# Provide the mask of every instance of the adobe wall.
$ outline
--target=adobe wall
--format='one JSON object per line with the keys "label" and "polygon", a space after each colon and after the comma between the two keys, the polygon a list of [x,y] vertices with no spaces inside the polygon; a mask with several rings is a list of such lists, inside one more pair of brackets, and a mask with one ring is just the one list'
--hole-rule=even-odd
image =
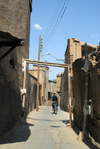
{"label": "adobe wall", "polygon": [[[5,0],[7,1],[1,0],[0,3],[0,19],[1,21],[0,26],[0,30],[6,32],[8,32],[13,36],[23,39],[26,37],[27,27],[26,27],[28,15],[29,7],[28,8],[30,1],[28,0],[23,0],[25,1],[21,0],[20,1],[16,0]],[[31,12],[31,8],[30,6],[30,10]]]}
{"label": "adobe wall", "polygon": [[[44,82],[45,68],[44,66],[40,66],[39,70],[40,68],[39,77],[39,82],[42,86],[41,89],[42,87],[41,93],[41,97],[43,100],[43,90]],[[46,76],[45,81],[46,85],[45,90],[45,99],[48,100],[48,86],[49,74],[49,70],[47,66],[46,69]],[[34,65],[33,68],[33,70],[29,70],[29,73],[35,77],[37,78],[37,73],[38,75],[37,71],[38,73],[37,69],[38,71],[38,67]]]}
{"label": "adobe wall", "polygon": [[56,90],[59,94],[61,91],[61,75],[57,75],[57,85]]}
{"label": "adobe wall", "polygon": [[[100,62],[93,67],[92,68],[90,72],[89,79],[88,84],[89,82],[88,93],[88,100],[92,99],[93,113],[93,117],[90,115],[87,116],[87,130],[95,140],[95,141],[100,143]],[[84,65],[84,60],[82,59],[77,59],[73,65],[73,89],[75,101],[74,116],[74,121],[75,123],[82,132],[83,124],[83,107],[84,103],[85,87],[85,75],[83,70],[82,69]]]}
{"label": "adobe wall", "polygon": [[[0,62],[0,113],[1,117],[0,126],[0,135],[2,134],[13,127],[21,118],[22,114],[22,98],[20,90],[23,88],[23,80],[22,63],[22,59],[24,58],[28,58],[29,56],[29,45],[30,25],[30,8],[29,1],[25,0],[26,1],[20,0],[21,1],[13,0],[15,1],[9,0],[10,1],[6,0],[6,1],[1,0],[0,5],[0,18],[1,22],[0,27],[0,31],[8,32],[14,36],[20,38],[24,39],[24,45],[21,47],[17,47],[7,56]],[[11,48],[12,47],[2,47],[4,48],[0,48],[0,56],[1,56]],[[11,67],[9,63],[10,59],[14,59],[15,65],[17,67],[13,68]],[[28,74],[27,76],[27,82],[28,80]],[[27,70],[27,75],[28,73],[28,68]],[[25,96],[28,97],[28,94]]]}
{"label": "adobe wall", "polygon": [[69,100],[68,95],[68,68],[65,68],[64,75],[64,110],[68,111]]}
{"label": "adobe wall", "polygon": [[60,88],[61,92],[60,105],[61,108],[64,108],[64,74],[65,73],[61,74],[61,90]]}
{"label": "adobe wall", "polygon": [[[15,86],[15,82],[14,80],[10,80],[8,76],[7,76],[5,72],[1,67],[1,64],[0,66],[0,135],[1,135],[5,132],[12,128],[18,121],[20,121],[22,113],[22,109],[21,102],[20,92],[18,88],[16,87]],[[12,74],[12,79],[14,78]]]}
{"label": "adobe wall", "polygon": [[[68,42],[65,54],[65,64],[73,64],[73,63],[77,58],[81,58],[82,56],[81,47],[80,40],[74,38],[70,38],[69,40],[68,38]],[[65,68],[64,75],[64,90],[63,95],[64,93],[63,98],[64,102],[63,100],[64,108],[67,112],[69,109],[68,110],[69,100],[68,95],[69,97],[68,88],[69,84],[68,79],[68,68]]]}
{"label": "adobe wall", "polygon": [[37,79],[31,75],[29,73],[29,77],[28,75],[29,79],[28,84],[28,96],[29,108],[29,112],[30,112],[36,108],[36,104],[37,92]]}
{"label": "adobe wall", "polygon": [[74,116],[74,121],[77,126],[78,126],[81,131],[82,131],[83,121],[83,107],[84,101],[85,85],[85,80],[84,71],[80,68],[83,68],[84,64],[84,60],[82,59],[78,59],[74,62],[76,63],[73,63],[73,90],[75,101]]}
{"label": "adobe wall", "polygon": [[[39,82],[42,86],[41,98],[43,98],[43,91],[44,79],[44,71],[40,70],[39,73]],[[37,78],[37,68],[36,66],[36,70],[29,70],[29,72],[33,77]]]}
{"label": "adobe wall", "polygon": [[89,115],[88,118],[87,129],[88,133],[89,131],[90,133],[96,141],[100,143],[100,62],[98,63],[94,66],[94,67],[91,72],[91,83],[90,81],[91,85],[90,83],[91,87],[91,97],[93,105],[93,117],[92,119]]}

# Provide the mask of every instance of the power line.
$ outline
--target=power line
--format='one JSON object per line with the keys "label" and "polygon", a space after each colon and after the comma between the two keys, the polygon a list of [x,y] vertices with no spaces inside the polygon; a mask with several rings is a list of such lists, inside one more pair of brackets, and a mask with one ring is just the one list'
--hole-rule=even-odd
{"label": "power line", "polygon": [[[45,48],[50,41],[51,39],[58,27],[60,22],[64,15],[68,5],[69,1],[70,0],[66,1],[68,0],[65,0],[64,4],[61,10],[57,19],[53,28],[46,41],[44,44],[45,46],[46,44]],[[67,4],[65,3],[67,2]],[[66,7],[65,5],[66,4]]]}
{"label": "power line", "polygon": [[[55,59],[57,58],[55,57],[50,53],[51,56]],[[48,52],[44,47],[43,49],[47,52]]]}
{"label": "power line", "polygon": [[[50,53],[51,56],[58,61],[63,61],[65,64],[65,60],[63,59],[58,59],[55,57]],[[43,49],[47,52],[48,52],[44,47]]]}
{"label": "power line", "polygon": [[[55,25],[54,26],[46,41],[44,44],[46,44],[47,47],[47,44],[50,42],[51,39],[54,34],[58,26],[59,26],[59,24],[66,10],[69,0],[68,0],[67,4],[66,4],[66,0],[65,1],[63,6],[59,14],[58,19],[56,21]],[[65,4],[66,4],[66,7]],[[64,6],[65,6],[65,9]],[[64,9],[64,10],[63,10]],[[62,12],[63,11],[63,12]]]}
{"label": "power line", "polygon": [[[54,25],[51,24],[51,25],[49,29],[50,32],[50,29],[52,30],[52,27],[53,29],[59,17],[59,14],[56,20],[56,17],[55,20],[53,22]],[[62,8],[64,7],[66,0],[65,1]],[[60,14],[62,10],[63,9],[61,9]],[[63,2],[63,1],[64,0],[60,1]],[[61,5],[58,6],[61,7]],[[58,11],[57,12],[58,14]],[[56,15],[57,15],[57,14],[56,13]],[[53,31],[51,31],[51,32],[52,32]],[[47,34],[48,36],[48,33]]]}
{"label": "power line", "polygon": [[58,0],[58,2],[55,10],[49,24],[46,31],[43,36],[44,39],[46,35],[49,31],[50,29],[50,26],[51,28],[54,21],[55,17],[56,19],[57,14],[62,2],[62,0]]}

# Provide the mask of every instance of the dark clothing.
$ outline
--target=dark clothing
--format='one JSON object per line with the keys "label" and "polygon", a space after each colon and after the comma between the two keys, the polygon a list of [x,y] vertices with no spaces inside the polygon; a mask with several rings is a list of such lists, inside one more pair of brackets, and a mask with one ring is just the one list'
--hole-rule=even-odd
{"label": "dark clothing", "polygon": [[[52,108],[54,109],[54,101],[52,104]],[[58,102],[56,102],[57,108],[58,106]]]}
{"label": "dark clothing", "polygon": [[58,100],[57,96],[53,96],[52,100],[55,101],[59,102],[58,101]]}
{"label": "dark clothing", "polygon": [[53,96],[52,99],[53,103],[52,104],[52,108],[54,108],[54,101],[56,101],[57,102],[57,106],[58,108],[58,100],[57,96]]}

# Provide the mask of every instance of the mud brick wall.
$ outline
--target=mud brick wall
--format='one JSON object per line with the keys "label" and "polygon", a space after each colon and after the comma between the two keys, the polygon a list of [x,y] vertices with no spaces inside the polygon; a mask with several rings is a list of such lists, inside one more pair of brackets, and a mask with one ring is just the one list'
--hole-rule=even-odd
{"label": "mud brick wall", "polygon": [[0,67],[0,135],[1,135],[5,132],[11,129],[21,118],[22,109],[21,104],[21,99],[19,89],[15,88],[14,87],[14,81],[9,80],[9,78],[7,78],[7,76],[4,70]]}
{"label": "mud brick wall", "polygon": [[[95,140],[96,141],[100,143],[100,62],[93,67],[92,68],[90,72],[89,78],[88,99],[92,99],[93,113],[93,117],[90,115],[87,116],[87,121],[86,125],[87,133],[88,131]],[[83,68],[84,64],[84,60],[80,59],[77,59],[73,64],[73,89],[75,101],[74,116],[74,121],[75,123],[82,132],[83,124],[83,107],[84,103],[85,87],[85,76],[84,71],[80,68]]]}
{"label": "mud brick wall", "polygon": [[100,143],[100,61],[99,64],[98,62],[92,70],[91,73],[91,79],[90,77],[91,81],[90,83],[91,87],[91,96],[93,107],[93,117],[92,119],[89,115],[88,117],[87,124],[87,131],[90,132],[90,133],[96,141]]}
{"label": "mud brick wall", "polygon": [[0,0],[0,23],[1,21],[0,26],[0,30],[6,32],[8,32],[13,36],[23,39],[25,38],[27,29],[26,25],[27,23],[27,19],[29,16],[28,17],[29,6],[28,8],[29,4],[29,0]]}
{"label": "mud brick wall", "polygon": [[64,74],[65,73],[61,74],[61,90],[60,88],[61,92],[60,105],[61,108],[64,108]]}
{"label": "mud brick wall", "polygon": [[68,111],[69,100],[68,97],[68,68],[65,68],[64,75],[64,110]]}
{"label": "mud brick wall", "polygon": [[[22,59],[25,58],[29,58],[29,45],[30,25],[30,14],[31,12],[29,0],[19,0],[21,1],[15,0],[5,0],[7,1],[1,0],[0,3],[0,22],[1,20],[0,27],[0,31],[7,32],[11,34],[12,36],[24,39],[24,45],[20,47],[17,47],[8,55],[0,62],[0,135],[1,135],[5,132],[10,129],[21,119],[22,111],[22,100],[21,91],[23,84],[23,80],[22,63]],[[0,48],[0,56],[1,56],[11,48],[12,47],[4,47]],[[10,59],[14,59],[15,65],[16,67],[13,69],[10,65],[9,63]],[[27,68],[27,82],[28,80],[28,66]],[[28,91],[27,93],[26,97],[28,98]],[[27,90],[28,90],[28,86],[27,85]]]}
{"label": "mud brick wall", "polygon": [[75,123],[82,132],[83,120],[83,107],[84,101],[85,85],[85,78],[83,70],[80,68],[83,68],[84,64],[84,60],[80,59],[76,60],[73,64],[73,89],[75,101],[74,117],[74,121]]}
{"label": "mud brick wall", "polygon": [[29,108],[29,112],[30,112],[36,108],[36,104],[37,94],[37,79],[30,74],[28,74],[29,79],[28,84],[28,94]]}

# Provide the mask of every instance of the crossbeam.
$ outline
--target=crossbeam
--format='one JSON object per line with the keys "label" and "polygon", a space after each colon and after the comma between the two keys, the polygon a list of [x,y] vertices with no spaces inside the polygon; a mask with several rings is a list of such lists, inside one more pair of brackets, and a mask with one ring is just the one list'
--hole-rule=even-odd
{"label": "crossbeam", "polygon": [[66,64],[56,63],[46,62],[33,60],[25,59],[24,59],[27,63],[31,64],[35,64],[49,66],[58,67],[62,67],[66,68],[67,67],[68,69],[69,65],[70,64]]}

